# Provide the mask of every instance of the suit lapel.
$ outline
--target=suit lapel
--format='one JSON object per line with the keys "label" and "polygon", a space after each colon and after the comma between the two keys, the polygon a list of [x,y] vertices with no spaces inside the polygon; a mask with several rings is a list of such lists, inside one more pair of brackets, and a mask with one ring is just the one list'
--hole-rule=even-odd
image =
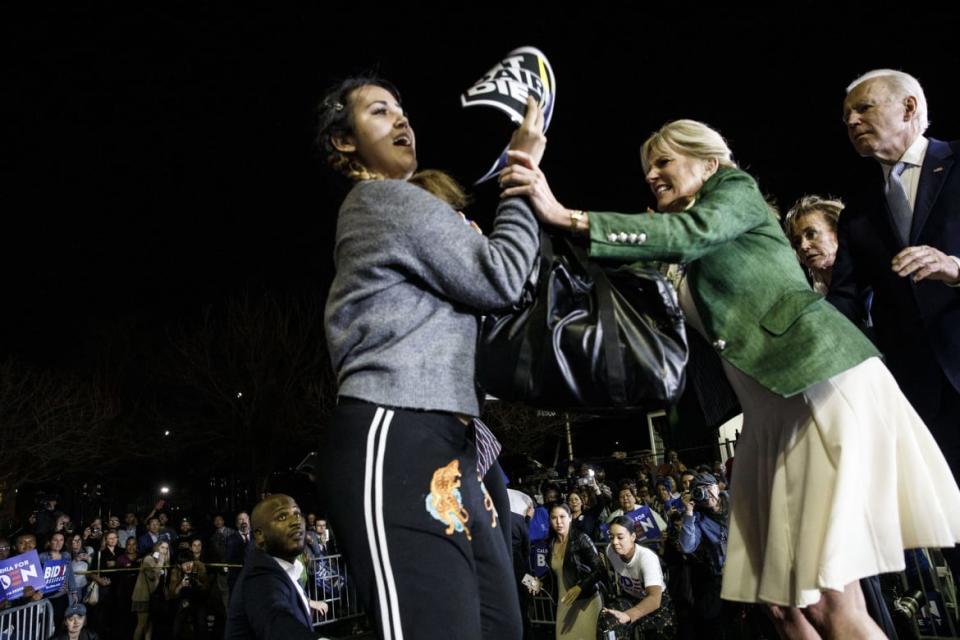
{"label": "suit lapel", "polygon": [[[255,558],[254,561],[259,563],[270,571],[279,573],[287,582],[292,582],[291,578],[287,574],[277,561],[266,553],[255,548],[253,553]],[[313,628],[312,616],[308,608],[305,609],[305,605],[299,594],[299,592],[295,586],[291,584],[291,588],[292,604],[301,614],[302,619],[309,628]]]}
{"label": "suit lapel", "polygon": [[910,244],[915,246],[943,185],[946,177],[950,172],[955,159],[949,144],[935,139],[930,139],[924,162],[921,170],[910,233]]}

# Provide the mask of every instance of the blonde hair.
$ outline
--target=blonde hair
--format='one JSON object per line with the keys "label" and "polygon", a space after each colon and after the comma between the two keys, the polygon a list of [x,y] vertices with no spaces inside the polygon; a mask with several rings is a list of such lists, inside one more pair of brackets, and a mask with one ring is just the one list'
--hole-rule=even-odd
{"label": "blonde hair", "polygon": [[848,95],[859,85],[869,80],[880,79],[890,91],[894,100],[901,100],[909,96],[915,97],[917,104],[917,121],[921,133],[925,132],[929,126],[927,103],[923,89],[918,80],[911,75],[901,71],[890,69],[876,69],[863,74],[848,85],[846,89]]}
{"label": "blonde hair", "polygon": [[840,198],[830,197],[823,197],[816,195],[805,195],[796,202],[788,211],[785,220],[785,225],[788,238],[792,238],[799,220],[810,213],[820,212],[835,233],[837,228],[839,217],[845,206]]}
{"label": "blonde hair", "polygon": [[329,153],[326,159],[328,166],[334,171],[355,182],[366,180],[381,180],[385,178],[377,173],[369,170],[361,163],[357,160],[348,156],[342,152],[336,149]]}
{"label": "blonde hair", "polygon": [[407,181],[422,188],[447,203],[455,210],[463,210],[470,202],[470,198],[459,183],[452,177],[443,171],[428,169],[415,174]]}
{"label": "blonde hair", "polygon": [[657,152],[670,151],[702,160],[716,159],[720,166],[737,167],[732,158],[732,153],[726,141],[721,134],[704,123],[689,119],[681,119],[666,123],[646,140],[641,147],[640,154],[644,172],[648,172],[652,156]]}

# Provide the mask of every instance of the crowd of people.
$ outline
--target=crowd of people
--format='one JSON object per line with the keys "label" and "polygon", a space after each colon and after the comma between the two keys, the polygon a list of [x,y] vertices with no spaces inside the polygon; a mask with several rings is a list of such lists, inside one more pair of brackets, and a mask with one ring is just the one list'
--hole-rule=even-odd
{"label": "crowd of people", "polygon": [[[462,193],[447,181],[417,179],[416,137],[395,85],[376,77],[353,77],[332,88],[320,103],[318,144],[329,167],[352,186],[339,211],[335,252],[336,272],[324,318],[341,400],[322,447],[329,476],[323,479],[335,517],[362,534],[346,544],[364,598],[384,638],[407,633],[418,637],[517,638],[522,625],[519,606],[504,596],[509,564],[497,542],[500,515],[509,503],[496,462],[497,444],[482,425],[474,372],[479,317],[518,305],[537,256],[540,226],[584,243],[591,261],[652,263],[675,269],[678,297],[688,327],[703,338],[743,411],[736,480],[729,498],[704,475],[687,479],[703,498],[702,508],[682,501],[682,477],[643,487],[617,488],[622,517],[641,500],[668,503],[680,496],[679,553],[710,548],[712,613],[735,603],[762,605],[781,637],[881,638],[885,631],[868,610],[861,581],[904,568],[904,548],[943,547],[955,567],[954,545],[960,540],[960,437],[959,246],[957,144],[926,138],[927,104],[920,82],[903,72],[881,69],[863,75],[848,86],[842,116],[856,153],[881,163],[884,193],[874,209],[841,214],[842,202],[811,196],[791,207],[787,227],[716,128],[688,118],[667,122],[641,145],[640,159],[657,211],[628,214],[565,207],[554,195],[540,162],[546,147],[540,107],[533,98],[507,149],[500,204],[489,236],[464,223]],[[599,611],[593,587],[596,555],[577,526],[596,527],[596,496],[588,491],[535,515],[530,527],[548,522],[552,540],[549,565],[557,575],[561,637],[582,637],[578,621]],[[939,501],[921,515],[910,505],[923,504],[935,486]],[[436,598],[432,586],[441,580],[457,586]]]}
{"label": "crowd of people", "polygon": [[[673,450],[657,465],[650,454],[636,458],[629,474],[621,477],[611,488],[602,467],[585,464],[569,466],[567,478],[547,481],[542,486],[511,490],[515,565],[524,591],[537,596],[544,587],[557,602],[556,638],[591,638],[605,630],[630,639],[637,630],[646,638],[712,638],[720,629],[725,638],[759,637],[756,620],[746,621],[741,608],[723,604],[720,598],[720,579],[724,563],[729,522],[728,466],[719,462],[688,469]],[[655,528],[640,526],[638,518],[653,518]],[[529,608],[528,597],[521,591],[521,607]],[[537,546],[544,540],[543,555],[538,556]],[[539,579],[523,581],[526,575]]]}
{"label": "crowd of people", "polygon": [[[236,513],[228,527],[225,514],[211,514],[199,519],[182,514],[172,519],[164,501],[159,501],[149,513],[99,516],[79,524],[58,507],[58,498],[47,495],[42,508],[31,514],[26,522],[0,537],[0,560],[37,550],[41,564],[67,559],[65,579],[57,591],[48,593],[28,587],[22,596],[13,600],[0,600],[0,610],[46,599],[51,603],[55,628],[75,639],[82,628],[85,638],[104,640],[208,638],[224,638],[231,593],[257,542],[247,511]],[[315,570],[302,573],[303,590],[318,594],[316,587],[308,588],[308,582],[338,549],[325,519],[312,513],[304,515],[303,544],[297,555],[303,566]],[[308,604],[322,616],[328,610],[322,594]]]}
{"label": "crowd of people", "polygon": [[[782,638],[880,638],[886,629],[865,598],[871,577],[904,569],[904,549],[940,546],[957,576],[960,533],[960,331],[960,216],[960,171],[953,166],[960,145],[927,138],[927,100],[915,77],[883,68],[863,75],[848,86],[842,115],[855,152],[879,162],[884,180],[874,209],[850,212],[834,197],[806,196],[782,220],[716,128],[691,119],[672,120],[650,135],[639,152],[657,210],[637,215],[565,207],[555,197],[540,163],[546,148],[541,107],[532,97],[509,144],[496,219],[486,236],[459,211],[467,201],[455,181],[435,172],[417,174],[416,137],[395,85],[376,77],[352,77],[332,88],[320,102],[318,145],[329,167],[351,185],[338,217],[334,260],[337,268],[325,311],[325,331],[339,386],[338,405],[321,439],[319,485],[323,502],[345,536],[341,540],[360,598],[382,637],[519,639],[523,627],[522,602],[544,585],[526,569],[551,577],[557,608],[556,638],[592,638],[608,622],[616,633],[671,634],[674,624],[680,637],[722,637],[745,625],[770,623]],[[673,271],[686,324],[704,339],[744,413],[734,482],[723,465],[688,471],[675,453],[611,487],[599,469],[582,469],[573,485],[542,487],[541,504],[507,491],[496,438],[479,419],[483,396],[476,384],[478,320],[484,315],[517,306],[538,257],[541,226],[585,244],[591,261],[652,263]],[[71,638],[87,623],[104,637],[206,637],[208,612],[217,634],[229,617],[249,631],[238,637],[263,637],[264,621],[255,584],[271,585],[269,596],[282,592],[293,638],[309,630],[311,609],[324,613],[324,602],[308,602],[300,554],[316,553],[303,535],[312,525],[287,496],[276,496],[235,517],[236,530],[216,515],[201,536],[188,518],[172,524],[159,503],[152,513],[94,520],[76,534],[52,503],[15,534],[16,552],[42,547],[41,561],[71,561],[59,592],[25,594],[25,600],[47,597]],[[522,564],[525,539],[545,542],[542,562]],[[229,601],[242,565],[253,556],[255,568],[242,574],[242,596]],[[601,555],[595,540],[610,541]]]}

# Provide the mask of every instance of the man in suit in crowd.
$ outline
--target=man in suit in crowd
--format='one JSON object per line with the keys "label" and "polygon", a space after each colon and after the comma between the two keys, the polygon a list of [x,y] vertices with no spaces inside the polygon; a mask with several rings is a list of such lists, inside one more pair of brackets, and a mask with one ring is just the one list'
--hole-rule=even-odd
{"label": "man in suit in crowd", "polygon": [[862,312],[857,296],[868,287],[873,289],[871,312],[877,342],[894,377],[939,443],[956,477],[960,468],[960,295],[960,169],[955,163],[960,142],[945,142],[923,136],[928,124],[926,99],[919,83],[910,75],[893,70],[875,70],[861,76],[848,87],[843,113],[850,140],[860,156],[875,158],[880,164],[884,178],[874,209],[844,213],[839,222],[839,244],[829,296],[830,301],[851,318]]}
{"label": "man in suit in crowd", "polygon": [[147,522],[147,530],[138,539],[138,554],[142,556],[147,555],[152,551],[155,544],[161,540],[160,533],[160,519],[156,516],[149,516]]}
{"label": "man in suit in crowd", "polygon": [[288,640],[312,640],[317,636],[313,633],[310,606],[298,579],[304,568],[297,557],[304,551],[305,521],[295,501],[287,495],[274,494],[257,504],[253,511],[252,530],[256,546],[248,558],[231,596],[226,631],[227,640],[279,639]]}
{"label": "man in suit in crowd", "polygon": [[[244,565],[248,556],[256,547],[253,533],[251,529],[250,515],[242,510],[236,517],[236,529],[226,538],[226,549],[227,561],[230,565]],[[229,588],[231,593],[240,574],[240,568],[233,566],[229,570],[228,578]]]}
{"label": "man in suit in crowd", "polygon": [[[845,211],[838,225],[839,245],[828,299],[855,322],[863,318],[863,295],[869,288],[873,293],[869,311],[879,347],[893,376],[936,440],[957,479],[960,475],[960,259],[960,170],[957,164],[960,141],[946,142],[923,136],[928,124],[926,99],[920,83],[907,73],[885,69],[868,72],[849,85],[842,112],[851,143],[859,154],[879,161],[883,179],[876,193],[876,205],[859,211]],[[956,578],[960,578],[960,559],[955,548],[945,554]]]}

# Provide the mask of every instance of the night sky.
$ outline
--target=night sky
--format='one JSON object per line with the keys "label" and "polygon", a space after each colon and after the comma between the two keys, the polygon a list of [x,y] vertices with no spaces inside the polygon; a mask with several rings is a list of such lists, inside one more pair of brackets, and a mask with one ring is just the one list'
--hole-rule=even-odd
{"label": "night sky", "polygon": [[[446,169],[468,184],[487,168],[510,134],[505,116],[460,108],[458,95],[512,48],[532,44],[548,55],[557,77],[558,97],[544,167],[559,199],[570,206],[607,210],[643,210],[651,203],[635,153],[646,135],[670,118],[690,117],[706,121],[728,136],[737,159],[784,208],[805,192],[840,195],[856,206],[879,178],[877,166],[854,155],[839,118],[845,84],[871,67],[895,67],[915,74],[926,87],[934,137],[950,139],[960,136],[957,25],[951,10],[887,17],[868,5],[814,12],[794,4],[778,17],[744,10],[699,10],[682,3],[635,3],[552,5],[541,14],[519,13],[519,4],[441,14],[404,3],[338,11],[315,4],[294,9],[282,2],[247,9],[214,2],[167,2],[160,8],[37,7],[0,19],[6,49],[3,98],[4,198],[2,249],[4,288],[0,351],[46,367],[83,367],[102,335],[119,326],[132,326],[149,342],[169,323],[243,290],[321,291],[330,283],[332,237],[339,195],[313,152],[314,106],[327,84],[354,71],[375,68],[399,86],[418,138],[420,167]],[[496,195],[490,186],[478,189],[471,216],[488,226]]]}

